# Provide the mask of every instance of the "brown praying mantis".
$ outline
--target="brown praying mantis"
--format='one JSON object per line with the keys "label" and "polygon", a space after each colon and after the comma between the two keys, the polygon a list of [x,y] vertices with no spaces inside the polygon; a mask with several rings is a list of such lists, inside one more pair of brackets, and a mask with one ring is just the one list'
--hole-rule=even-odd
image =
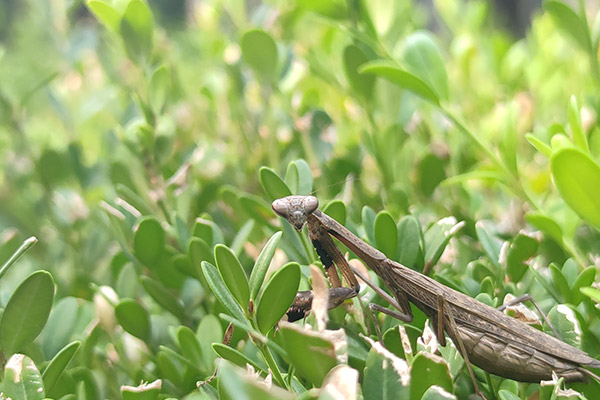
{"label": "brown praying mantis", "polygon": [[[331,283],[329,308],[339,305],[347,298],[355,296],[359,289],[358,277],[371,287],[397,310],[379,309],[405,322],[411,322],[413,318],[409,302],[413,303],[430,318],[438,341],[444,347],[446,343],[445,333],[451,338],[465,362],[477,393],[483,398],[476,381],[471,365],[475,365],[492,374],[524,382],[538,382],[552,379],[553,372],[567,381],[587,381],[588,377],[600,378],[583,367],[600,368],[600,362],[579,349],[573,347],[493,308],[386,257],[383,253],[363,241],[342,225],[318,209],[318,199],[313,196],[290,196],[273,201],[272,209],[299,230],[306,224],[308,228],[309,236],[324,266]],[[340,241],[376,273],[395,297],[392,297],[372,283],[357,270],[350,266],[331,237]],[[292,308],[298,316],[310,297],[309,292],[300,292]],[[350,288],[343,288],[333,264],[337,266]]]}

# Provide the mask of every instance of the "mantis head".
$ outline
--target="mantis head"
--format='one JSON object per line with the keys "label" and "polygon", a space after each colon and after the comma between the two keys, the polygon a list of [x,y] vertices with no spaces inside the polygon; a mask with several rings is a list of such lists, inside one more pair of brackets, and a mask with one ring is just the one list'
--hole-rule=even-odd
{"label": "mantis head", "polygon": [[308,216],[318,208],[318,199],[313,196],[301,196],[296,195],[292,196],[289,196],[275,200],[272,204],[272,208],[276,214],[284,218],[294,226],[297,230],[301,230],[307,220]]}

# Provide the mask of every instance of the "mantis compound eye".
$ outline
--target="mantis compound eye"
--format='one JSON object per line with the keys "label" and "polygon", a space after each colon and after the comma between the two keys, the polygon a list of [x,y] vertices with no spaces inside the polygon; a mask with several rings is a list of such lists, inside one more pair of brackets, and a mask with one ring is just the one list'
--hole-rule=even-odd
{"label": "mantis compound eye", "polygon": [[276,214],[277,214],[282,217],[287,219],[287,217],[289,214],[290,210],[290,206],[288,201],[286,201],[286,198],[282,198],[276,200],[272,202],[272,208]]}
{"label": "mantis compound eye", "polygon": [[313,212],[318,208],[318,199],[314,196],[305,196],[303,200],[303,204],[304,210],[307,215],[312,213]]}

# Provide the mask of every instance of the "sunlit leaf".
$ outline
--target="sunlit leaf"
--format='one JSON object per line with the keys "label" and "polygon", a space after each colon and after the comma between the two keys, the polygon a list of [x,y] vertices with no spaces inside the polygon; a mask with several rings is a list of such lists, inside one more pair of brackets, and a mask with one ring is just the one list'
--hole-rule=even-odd
{"label": "sunlit leaf", "polygon": [[53,279],[50,273],[46,271],[37,271],[32,274],[20,284],[10,298],[5,308],[0,321],[0,338],[3,354],[9,355],[22,350],[28,345],[40,334],[48,319],[53,301],[55,288]]}
{"label": "sunlit leaf", "polygon": [[572,148],[565,148],[553,153],[550,159],[551,170],[554,182],[564,200],[582,219],[600,229],[600,205],[597,190],[600,186],[600,166],[582,151]]}

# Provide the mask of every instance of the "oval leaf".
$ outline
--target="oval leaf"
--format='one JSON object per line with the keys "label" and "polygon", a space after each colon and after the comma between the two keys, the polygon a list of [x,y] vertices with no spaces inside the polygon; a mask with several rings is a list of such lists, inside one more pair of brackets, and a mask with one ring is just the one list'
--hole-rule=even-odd
{"label": "oval leaf", "polygon": [[143,306],[133,299],[121,299],[115,308],[115,315],[117,320],[124,330],[143,341],[147,341],[150,336],[150,317],[148,311]]}
{"label": "oval leaf", "polygon": [[411,383],[410,400],[419,400],[430,386],[434,384],[451,393],[453,389],[452,377],[451,379],[448,365],[443,358],[429,353],[421,352],[416,355],[411,364]]}
{"label": "oval leaf", "polygon": [[265,276],[274,254],[282,235],[282,231],[275,233],[269,240],[263,248],[256,261],[250,275],[249,283],[252,299],[256,299],[260,288],[264,281]]}
{"label": "oval leaf", "polygon": [[564,148],[552,154],[550,161],[554,182],[564,200],[582,219],[600,229],[600,202],[596,191],[600,184],[600,167],[588,156],[579,150],[572,148]]}
{"label": "oval leaf", "polygon": [[12,399],[29,400],[41,400],[45,398],[45,393],[41,375],[37,367],[29,357],[21,354],[14,354],[8,361],[5,368],[3,386],[3,397]]}
{"label": "oval leaf", "polygon": [[398,370],[397,365],[394,361],[396,360],[395,355],[391,353],[387,353],[379,347],[370,349],[366,360],[366,364],[364,372],[365,376],[362,388],[365,398],[385,400],[405,399],[409,397],[410,386],[406,385],[406,381],[402,379],[403,370]]}
{"label": "oval leaf", "polygon": [[596,288],[592,287],[581,287],[580,292],[587,296],[594,301],[598,303],[600,303],[600,290]]}
{"label": "oval leaf", "polygon": [[244,271],[239,261],[233,252],[225,245],[220,244],[215,247],[215,258],[218,269],[225,284],[231,293],[244,310],[248,308],[249,298],[249,292],[248,281]]}
{"label": "oval leaf", "polygon": [[260,29],[257,29],[246,32],[241,39],[241,48],[243,60],[252,67],[256,74],[261,78],[271,82],[275,80],[277,68],[278,55],[276,43],[268,33]]}
{"label": "oval leaf", "polygon": [[292,194],[290,190],[283,180],[271,169],[267,167],[261,167],[259,171],[259,180],[263,188],[271,200],[273,200],[288,196]]}
{"label": "oval leaf", "polygon": [[240,367],[245,368],[247,364],[253,366],[256,371],[262,371],[262,368],[253,361],[239,351],[221,343],[213,343],[212,347],[215,353],[216,353],[221,357]]}
{"label": "oval leaf", "polygon": [[402,88],[415,94],[436,105],[440,105],[440,99],[431,86],[420,78],[412,73],[402,69],[392,62],[379,60],[367,63],[358,69],[360,73],[373,74],[388,80]]}
{"label": "oval leaf", "polygon": [[163,228],[155,218],[149,217],[141,220],[135,233],[133,246],[134,248],[134,255],[141,263],[149,267],[154,266],[160,258],[165,246],[165,234]]}
{"label": "oval leaf", "polygon": [[127,54],[132,61],[141,62],[148,58],[152,49],[152,41],[153,27],[154,23],[152,14],[147,4],[141,0],[130,0],[121,20],[120,29],[121,36],[123,40]]}
{"label": "oval leaf", "polygon": [[326,205],[323,209],[324,214],[325,213],[342,225],[345,225],[347,213],[345,204],[340,200],[333,200]]}
{"label": "oval leaf", "polygon": [[21,350],[32,342],[39,334],[45,325],[51,310],[54,294],[54,282],[50,273],[46,271],[36,271],[20,284],[12,295],[4,311],[0,324],[0,340],[4,354],[9,355]]}
{"label": "oval leaf", "polygon": [[169,73],[165,65],[160,65],[153,73],[150,79],[149,88],[149,102],[153,110],[157,113],[161,110],[166,100],[168,92],[170,82],[169,81],[170,78]]}
{"label": "oval leaf", "polygon": [[300,278],[300,266],[296,263],[288,263],[275,273],[268,282],[257,304],[256,317],[258,328],[261,332],[266,333],[281,319],[291,305],[295,297],[299,286]]}
{"label": "oval leaf", "polygon": [[180,301],[176,298],[174,296],[170,291],[157,281],[145,276],[140,279],[141,283],[145,290],[153,299],[155,301],[166,310],[175,315],[178,319],[182,321],[186,319],[186,313],[184,308]]}
{"label": "oval leaf", "polygon": [[382,211],[377,214],[374,224],[375,243],[377,248],[385,254],[388,258],[392,258],[395,254],[398,243],[398,231],[393,217],[386,211]]}
{"label": "oval leaf", "polygon": [[409,36],[405,41],[404,47],[403,60],[412,72],[418,76],[431,88],[435,91],[439,99],[446,100],[449,96],[448,79],[444,61],[439,47],[430,33],[423,31],[418,31]]}
{"label": "oval leaf", "polygon": [[282,325],[277,333],[281,336],[282,346],[288,355],[290,363],[294,366],[299,376],[306,378],[309,382],[318,387],[321,385],[326,375],[336,364],[336,354],[333,342],[317,332],[308,331],[292,324],[287,323]]}
{"label": "oval leaf", "polygon": [[529,133],[525,135],[526,140],[534,147],[536,148],[536,150],[545,156],[549,158],[551,155],[552,150],[550,146],[543,142],[531,133]]}
{"label": "oval leaf", "polygon": [[182,354],[194,365],[199,367],[203,365],[204,361],[202,355],[202,349],[200,345],[199,341],[195,334],[191,329],[186,326],[180,326],[177,331],[177,341]]}
{"label": "oval leaf", "polygon": [[548,237],[554,239],[557,243],[562,243],[562,239],[563,235],[560,226],[551,218],[546,216],[539,212],[528,212],[525,216],[525,220],[537,229],[544,233]]}
{"label": "oval leaf", "polygon": [[587,27],[587,23],[583,22],[577,13],[571,9],[568,5],[560,1],[552,0],[548,0],[543,3],[544,10],[549,13],[557,26],[569,35],[579,45],[582,50],[587,51],[591,48],[591,39]]}
{"label": "oval leaf", "polygon": [[577,277],[572,287],[571,293],[573,301],[573,304],[577,306],[583,299],[583,295],[581,291],[582,288],[591,286],[594,281],[596,273],[596,269],[595,266],[589,266],[582,271]]}
{"label": "oval leaf", "polygon": [[419,224],[415,217],[409,215],[402,218],[398,225],[398,249],[396,259],[402,264],[409,267],[413,266],[415,263],[419,254],[421,233]]}
{"label": "oval leaf", "polygon": [[105,1],[97,0],[88,0],[86,3],[88,8],[105,27],[114,33],[118,33],[119,29],[120,20],[121,16],[119,14],[110,4]]}
{"label": "oval leaf", "polygon": [[238,303],[227,288],[217,268],[211,264],[203,260],[201,267],[205,278],[214,295],[232,316],[242,321],[245,320],[244,312]]}
{"label": "oval leaf", "polygon": [[81,346],[81,341],[75,341],[70,343],[57,353],[55,357],[52,359],[42,375],[44,387],[50,396],[51,395],[52,389],[68,366],[71,361]]}
{"label": "oval leaf", "polygon": [[290,163],[290,165],[293,165],[297,171],[298,178],[297,189],[296,194],[301,195],[308,195],[312,192],[313,184],[313,179],[311,169],[308,163],[304,159],[300,159]]}
{"label": "oval leaf", "polygon": [[344,66],[345,73],[349,83],[354,92],[363,99],[367,100],[371,98],[373,93],[375,78],[374,76],[359,74],[358,69],[361,65],[369,61],[369,59],[365,55],[360,48],[353,44],[346,47],[343,54]]}

